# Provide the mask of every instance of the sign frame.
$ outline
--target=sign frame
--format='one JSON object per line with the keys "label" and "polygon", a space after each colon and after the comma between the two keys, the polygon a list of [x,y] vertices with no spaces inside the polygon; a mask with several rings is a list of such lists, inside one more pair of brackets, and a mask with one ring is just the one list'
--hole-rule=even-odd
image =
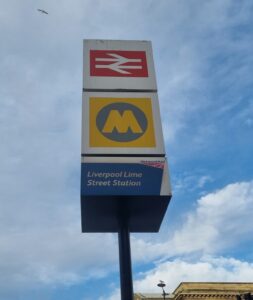
{"label": "sign frame", "polygon": [[[153,57],[152,46],[150,41],[119,40],[84,40],[83,43],[84,47],[83,68],[83,89],[88,91],[97,90],[118,90],[140,91],[138,90],[147,91],[157,91],[157,86],[156,81],[154,64]],[[114,51],[126,51],[124,52],[144,51],[146,55],[146,59],[148,76],[146,77],[130,76],[126,77],[116,76],[91,76],[90,51],[101,50]],[[124,69],[126,63],[118,61],[119,66]],[[117,57],[114,59],[117,65]],[[109,59],[113,60],[113,57]],[[122,58],[124,59],[124,55]]]}
{"label": "sign frame", "polygon": [[[119,155],[132,156],[136,155],[153,156],[165,156],[165,152],[160,113],[158,98],[157,93],[135,93],[131,92],[127,93],[121,92],[87,92],[83,93],[82,116],[82,155]],[[149,147],[141,146],[127,146],[127,143],[122,143],[122,147],[116,146],[111,147],[107,145],[105,147],[94,146],[96,147],[90,145],[90,102],[89,104],[91,98],[104,99],[115,99],[115,101],[118,99],[135,99],[137,104],[139,99],[146,99],[151,101],[152,113],[153,125],[155,144]]]}

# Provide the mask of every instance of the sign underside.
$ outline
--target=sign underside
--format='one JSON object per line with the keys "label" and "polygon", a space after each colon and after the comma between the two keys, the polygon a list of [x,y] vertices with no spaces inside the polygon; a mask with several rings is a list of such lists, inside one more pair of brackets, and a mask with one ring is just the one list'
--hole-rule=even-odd
{"label": "sign underside", "polygon": [[82,157],[81,178],[81,197],[82,219],[82,228],[84,232],[116,232],[123,212],[124,218],[128,220],[129,230],[133,232],[154,232],[158,231],[171,197],[171,191],[169,183],[167,163],[165,158],[128,158]]}

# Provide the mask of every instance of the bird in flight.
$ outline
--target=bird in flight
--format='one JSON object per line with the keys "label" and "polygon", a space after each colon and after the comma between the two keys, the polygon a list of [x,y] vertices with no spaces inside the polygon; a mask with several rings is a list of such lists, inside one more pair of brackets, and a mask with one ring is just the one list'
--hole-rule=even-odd
{"label": "bird in flight", "polygon": [[40,12],[46,14],[48,14],[48,12],[44,11],[46,10],[40,9],[36,9]]}

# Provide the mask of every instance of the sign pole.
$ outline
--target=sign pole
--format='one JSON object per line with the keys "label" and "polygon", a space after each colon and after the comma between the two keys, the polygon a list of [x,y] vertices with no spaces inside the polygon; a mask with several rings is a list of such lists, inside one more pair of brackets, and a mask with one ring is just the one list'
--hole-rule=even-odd
{"label": "sign pole", "polygon": [[114,232],[118,234],[121,296],[121,300],[134,300],[133,290],[130,239],[130,232],[158,232],[163,218],[171,198],[171,193],[162,130],[151,41],[96,40],[84,40],[83,76],[82,135],[81,197],[82,232]]}
{"label": "sign pole", "polygon": [[130,235],[128,227],[128,223],[124,215],[122,215],[120,221],[118,234],[119,252],[120,272],[121,294],[121,300],[133,300],[133,286],[132,279],[131,258],[130,239]]}

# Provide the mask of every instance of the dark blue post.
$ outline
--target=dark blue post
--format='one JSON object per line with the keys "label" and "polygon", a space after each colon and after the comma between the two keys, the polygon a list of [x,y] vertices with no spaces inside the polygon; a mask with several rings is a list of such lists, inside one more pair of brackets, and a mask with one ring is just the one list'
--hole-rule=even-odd
{"label": "dark blue post", "polygon": [[120,272],[121,294],[121,300],[133,300],[133,286],[132,279],[131,258],[130,239],[130,235],[127,222],[123,215],[120,223],[118,235],[119,246],[119,250]]}

